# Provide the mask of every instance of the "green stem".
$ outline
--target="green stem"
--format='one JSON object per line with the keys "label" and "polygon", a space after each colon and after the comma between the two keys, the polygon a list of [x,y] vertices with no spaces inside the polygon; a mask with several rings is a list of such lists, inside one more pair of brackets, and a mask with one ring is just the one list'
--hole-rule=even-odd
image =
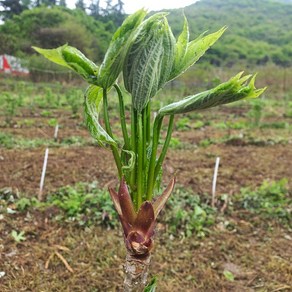
{"label": "green stem", "polygon": [[130,142],[128,134],[126,125],[125,110],[124,102],[122,93],[120,88],[116,83],[114,86],[118,94],[119,102],[120,118],[122,131],[125,145],[126,150],[129,150],[130,148]]}
{"label": "green stem", "polygon": [[143,171],[144,161],[144,148],[145,148],[143,136],[143,118],[142,113],[138,113],[138,122],[137,149],[138,158],[137,167],[137,206],[136,204],[137,210],[138,210],[142,203],[143,194],[144,188],[144,175],[145,175]]}
{"label": "green stem", "polygon": [[[107,93],[106,89],[103,89],[103,108],[104,118],[106,130],[109,135],[112,139],[114,139],[110,124],[109,119],[108,112],[108,108]],[[117,148],[112,145],[110,145],[118,171],[119,176],[120,180],[122,176],[122,166],[120,156],[118,152]]]}
{"label": "green stem", "polygon": [[[147,140],[147,114],[146,107],[142,112],[143,130],[143,171],[145,175],[146,170],[147,160],[147,146],[148,144],[146,138]],[[145,187],[145,182],[147,181],[147,177],[146,179],[144,174],[143,179],[143,186],[142,201],[145,201],[146,197],[146,195],[144,191]]]}
{"label": "green stem", "polygon": [[151,136],[150,131],[151,133],[151,101],[149,101],[149,102],[146,109],[146,117],[147,115],[146,121],[147,119],[146,126],[146,138],[147,146],[148,146],[150,142]]}
{"label": "green stem", "polygon": [[149,167],[148,174],[147,194],[147,200],[151,200],[153,195],[153,191],[155,183],[154,177],[155,167],[156,158],[157,150],[159,142],[159,137],[163,119],[163,117],[158,115],[155,120],[154,122],[153,131],[152,145],[152,149]]}
{"label": "green stem", "polygon": [[[136,147],[137,127],[137,114],[134,108],[132,106],[131,115],[131,152],[132,150],[135,154],[136,156],[137,152]],[[131,193],[132,199],[135,205],[137,204],[137,200],[136,189],[137,191],[136,182],[137,162],[137,158],[133,169],[131,173],[130,180]]]}
{"label": "green stem", "polygon": [[154,176],[154,180],[156,180],[161,168],[167,152],[171,138],[172,133],[173,129],[174,121],[174,115],[171,115],[169,119],[169,123],[166,137],[161,153],[158,160],[157,161],[155,168]]}

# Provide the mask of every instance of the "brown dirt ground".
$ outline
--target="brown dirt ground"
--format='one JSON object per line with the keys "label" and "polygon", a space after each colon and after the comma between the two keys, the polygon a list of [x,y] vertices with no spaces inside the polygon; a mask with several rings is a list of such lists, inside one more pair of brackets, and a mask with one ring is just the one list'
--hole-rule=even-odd
{"label": "brown dirt ground", "polygon": [[[158,230],[151,272],[159,277],[159,291],[239,292],[244,291],[292,291],[292,280],[291,257],[292,253],[291,234],[275,222],[263,222],[260,218],[241,213],[225,217],[237,227],[232,233],[220,225],[214,227],[210,236],[202,240],[192,237],[187,239],[175,238],[167,238],[163,232]],[[54,209],[44,212],[36,211],[25,215],[17,214],[5,216],[0,222],[0,272],[5,271],[5,276],[0,279],[0,292],[25,291],[121,291],[120,286],[123,277],[122,266],[125,253],[120,231],[110,231],[98,228],[90,228],[82,229],[69,224],[57,224],[52,220]],[[217,138],[227,133],[212,130],[207,128],[204,130],[177,132],[173,135],[192,146],[185,149],[169,151],[165,163],[165,179],[176,175],[178,184],[191,188],[197,193],[210,193],[214,165],[216,155],[221,157],[217,188],[217,194],[227,193],[232,195],[245,186],[255,187],[262,184],[264,179],[277,180],[287,176],[289,180],[289,187],[292,188],[292,145],[273,145],[262,147],[250,145],[212,145],[206,148],[198,148],[196,144],[201,140],[210,137]],[[45,193],[51,192],[62,186],[82,181],[89,182],[95,180],[99,181],[101,188],[116,180],[116,170],[109,150],[91,146],[82,147],[51,147],[45,184]],[[32,196],[37,195],[45,148],[27,149],[9,149],[0,148],[0,188],[10,187],[15,191]],[[18,137],[31,138],[51,138],[55,129],[46,125],[46,119],[35,116],[35,124],[31,127],[1,128],[0,130]],[[70,119],[68,114],[63,116],[66,127],[60,129],[59,139],[74,136],[89,137],[87,131],[80,126],[81,119]],[[25,242],[16,244],[10,236],[12,230],[24,230],[27,238]],[[235,274],[235,282],[227,281],[223,275],[224,268]],[[69,271],[60,258],[56,255],[56,251],[63,256],[73,270]]]}
{"label": "brown dirt ground", "polygon": [[[232,232],[225,229],[220,225],[214,227],[210,236],[202,240],[192,237],[186,239],[168,238],[158,230],[156,238],[156,244],[151,267],[151,275],[158,275],[159,281],[158,291],[194,291],[211,292],[220,291],[229,292],[252,291],[291,291],[292,276],[291,259],[292,251],[291,236],[277,225],[270,225],[261,221],[256,217],[250,215],[248,220],[241,219],[242,214],[233,214],[232,218],[225,218],[237,226]],[[50,210],[41,213],[37,212],[21,215],[6,216],[0,222],[0,271],[6,271],[5,276],[0,281],[0,292],[23,291],[122,291],[121,286],[123,279],[123,260],[125,256],[125,252],[120,231],[108,231],[98,228],[89,228],[83,229],[69,225],[60,225],[50,221],[54,210]],[[26,235],[26,242],[16,244],[9,235],[12,230],[24,230]],[[227,281],[223,275],[224,270],[230,270],[236,278],[233,282]],[[55,252],[61,254],[67,265],[57,256]]]}
{"label": "brown dirt ground", "polygon": [[[213,145],[204,149],[199,148],[192,150],[170,150],[167,156],[165,164],[166,178],[176,174],[178,183],[192,188],[196,193],[210,193],[215,157],[220,156],[221,160],[218,179],[218,193],[237,193],[241,187],[250,186],[258,186],[265,180],[277,180],[284,177],[291,178],[292,170],[292,147],[278,145],[262,147],[252,146],[238,146]],[[80,181],[89,182],[95,180],[99,181],[102,187],[116,178],[116,170],[109,150],[91,146],[86,147],[50,148],[45,187],[45,192],[51,192],[62,186],[75,183]],[[19,192],[34,195],[38,190],[44,154],[44,148],[37,149],[0,149],[0,188],[11,187]]]}

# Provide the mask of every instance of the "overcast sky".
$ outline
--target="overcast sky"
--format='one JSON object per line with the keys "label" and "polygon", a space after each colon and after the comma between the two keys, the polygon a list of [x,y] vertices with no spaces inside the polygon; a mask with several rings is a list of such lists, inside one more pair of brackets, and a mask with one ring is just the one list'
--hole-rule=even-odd
{"label": "overcast sky", "polygon": [[[130,14],[143,7],[150,10],[157,10],[166,9],[179,8],[187,6],[196,2],[198,0],[124,0],[124,8],[126,13]],[[75,8],[75,4],[76,0],[67,0],[66,2],[69,7],[71,8]],[[92,1],[88,0],[85,2],[89,3]],[[103,2],[105,1],[100,1]]]}

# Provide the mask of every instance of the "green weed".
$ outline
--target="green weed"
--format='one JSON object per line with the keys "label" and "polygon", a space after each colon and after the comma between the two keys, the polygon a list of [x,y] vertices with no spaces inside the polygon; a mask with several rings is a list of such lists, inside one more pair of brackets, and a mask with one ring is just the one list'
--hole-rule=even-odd
{"label": "green weed", "polygon": [[188,237],[195,234],[199,237],[205,237],[209,232],[209,227],[214,224],[215,220],[215,214],[213,209],[202,201],[200,197],[192,192],[183,188],[177,188],[170,198],[163,220],[167,223],[168,227],[168,231],[173,235],[178,234]]}
{"label": "green weed", "polygon": [[65,95],[67,103],[69,106],[71,110],[72,114],[72,116],[76,116],[79,110],[82,105],[82,100],[83,99],[79,98],[83,96],[83,94],[81,90],[69,90]]}
{"label": "green weed", "polygon": [[182,147],[182,143],[179,138],[171,137],[169,147],[173,149],[180,149]]}
{"label": "green weed", "polygon": [[190,128],[190,120],[189,118],[185,116],[186,117],[179,118],[176,122],[176,126],[177,130],[184,131],[189,130]]}
{"label": "green weed", "polygon": [[11,134],[7,134],[2,132],[0,132],[0,147],[9,148],[7,149],[13,148],[15,144],[14,145],[14,140],[12,135]]}
{"label": "green weed", "polygon": [[80,225],[88,225],[97,224],[109,227],[114,227],[118,224],[117,215],[114,210],[113,205],[107,190],[99,188],[97,182],[90,183],[92,184],[79,183],[74,186],[75,187],[69,186],[62,188],[57,192],[49,196],[47,203],[59,207],[63,212],[63,214],[59,216],[59,219],[67,221],[72,221],[77,223]]}
{"label": "green weed", "polygon": [[251,211],[252,213],[259,214],[265,217],[278,219],[286,222],[291,223],[292,214],[291,203],[292,205],[291,193],[289,197],[287,186],[288,180],[284,178],[278,181],[268,182],[270,181],[264,181],[262,185],[257,189],[253,191],[249,188],[242,188],[240,194],[236,196],[236,204],[241,208]]}
{"label": "green weed", "polygon": [[251,123],[250,124],[254,127],[259,127],[260,125],[261,120],[263,116],[264,103],[262,99],[256,99],[251,102],[252,106],[251,110],[247,113],[247,115],[250,119]]}
{"label": "green weed", "polygon": [[41,116],[44,117],[50,117],[54,114],[50,111],[48,110],[43,110],[41,113]]}
{"label": "green weed", "polygon": [[289,123],[285,122],[273,122],[271,123],[262,123],[260,127],[260,128],[265,129],[265,128],[280,129],[288,129],[289,127]]}
{"label": "green weed", "polygon": [[24,236],[25,232],[23,231],[22,231],[18,233],[17,231],[13,230],[11,233],[12,238],[18,243],[26,240],[26,237]]}
{"label": "green weed", "polygon": [[216,140],[209,138],[205,139],[204,139],[199,142],[199,147],[201,147],[205,148],[213,144],[216,144],[217,143]]}
{"label": "green weed", "polygon": [[2,104],[2,108],[4,113],[5,119],[6,124],[11,125],[14,118],[17,112],[18,106],[17,100],[13,94],[6,92],[2,92],[0,98]]}
{"label": "green weed", "polygon": [[92,142],[93,143],[91,139],[84,139],[83,137],[75,136],[68,137],[63,139],[59,142],[56,142],[52,139],[34,138],[36,139],[21,138],[17,138],[10,134],[4,133],[0,133],[0,147],[1,147],[9,149],[19,148],[24,149],[35,148],[43,146],[51,146],[55,147],[70,146],[77,146],[92,145]]}
{"label": "green weed", "polygon": [[54,118],[50,119],[47,121],[47,122],[50,127],[54,127],[58,124],[58,120]]}
{"label": "green weed", "polygon": [[26,127],[30,127],[34,125],[35,123],[36,122],[32,119],[22,119],[17,121],[17,126],[21,127],[25,126]]}
{"label": "green weed", "polygon": [[205,126],[207,124],[203,122],[204,121],[199,120],[197,121],[196,122],[192,124],[192,127],[195,129],[199,129]]}

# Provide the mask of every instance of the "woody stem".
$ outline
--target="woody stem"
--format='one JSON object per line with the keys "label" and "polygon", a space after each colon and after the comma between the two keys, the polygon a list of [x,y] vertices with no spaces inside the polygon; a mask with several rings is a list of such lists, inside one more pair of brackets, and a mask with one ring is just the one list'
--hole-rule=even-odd
{"label": "woody stem", "polygon": [[128,252],[127,251],[125,269],[124,292],[139,292],[143,291],[144,287],[146,286],[148,274],[149,267],[151,259],[151,254],[148,253],[147,255],[139,256],[134,255]]}

